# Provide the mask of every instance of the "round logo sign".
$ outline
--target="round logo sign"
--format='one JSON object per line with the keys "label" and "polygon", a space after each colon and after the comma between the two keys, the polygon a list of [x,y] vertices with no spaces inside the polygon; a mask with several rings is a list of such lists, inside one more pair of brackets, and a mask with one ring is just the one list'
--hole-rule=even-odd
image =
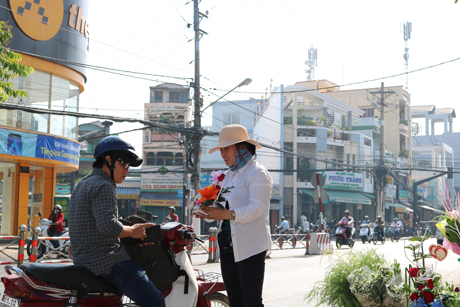
{"label": "round logo sign", "polygon": [[45,41],[54,37],[61,27],[64,14],[64,7],[63,0],[9,0],[10,6],[15,22],[24,33],[31,38],[38,41]]}

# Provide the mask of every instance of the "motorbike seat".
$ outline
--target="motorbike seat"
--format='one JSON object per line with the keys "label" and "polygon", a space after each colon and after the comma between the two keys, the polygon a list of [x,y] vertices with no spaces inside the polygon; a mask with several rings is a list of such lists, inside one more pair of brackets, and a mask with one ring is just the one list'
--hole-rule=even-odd
{"label": "motorbike seat", "polygon": [[33,264],[21,265],[19,268],[29,275],[41,281],[58,286],[74,288],[81,294],[94,293],[115,293],[119,292],[118,288],[113,285],[102,278],[95,275],[83,266],[77,266],[69,264],[56,264],[34,263]]}

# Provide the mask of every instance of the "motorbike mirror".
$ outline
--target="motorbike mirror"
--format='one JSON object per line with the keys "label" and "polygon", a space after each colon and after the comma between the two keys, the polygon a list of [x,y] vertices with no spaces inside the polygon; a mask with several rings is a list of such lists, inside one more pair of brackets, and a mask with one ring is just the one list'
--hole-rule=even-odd
{"label": "motorbike mirror", "polygon": [[38,215],[41,219],[42,216],[40,212],[38,212]]}

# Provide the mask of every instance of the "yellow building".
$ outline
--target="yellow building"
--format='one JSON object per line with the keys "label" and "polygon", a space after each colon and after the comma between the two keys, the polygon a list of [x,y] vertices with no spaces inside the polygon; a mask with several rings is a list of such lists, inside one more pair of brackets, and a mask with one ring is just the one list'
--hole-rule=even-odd
{"label": "yellow building", "polygon": [[[28,97],[9,99],[8,103],[28,107],[77,112],[79,107],[79,96],[83,91],[86,80],[84,68],[73,66],[69,63],[85,63],[89,37],[88,0],[37,1],[27,1],[1,0],[0,4],[10,9],[0,10],[0,19],[9,23],[13,37],[8,47],[22,55],[22,64],[33,67],[35,71],[29,77],[10,80],[16,88],[28,92]],[[79,166],[80,144],[76,141],[78,134],[78,118],[68,116],[41,114],[15,109],[2,109],[0,104],[0,146],[1,214],[0,235],[17,235],[20,225],[28,225],[30,233],[37,226],[40,219],[39,213],[46,218],[50,215],[54,202],[56,182],[56,174],[77,171]]]}

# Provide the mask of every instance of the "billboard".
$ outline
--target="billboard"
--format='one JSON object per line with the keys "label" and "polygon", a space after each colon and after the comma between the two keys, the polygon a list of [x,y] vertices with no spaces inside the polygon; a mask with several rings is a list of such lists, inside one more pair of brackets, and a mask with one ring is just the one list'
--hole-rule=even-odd
{"label": "billboard", "polygon": [[142,166],[141,185],[141,192],[177,192],[177,189],[182,189],[184,185],[184,181],[183,166]]}

